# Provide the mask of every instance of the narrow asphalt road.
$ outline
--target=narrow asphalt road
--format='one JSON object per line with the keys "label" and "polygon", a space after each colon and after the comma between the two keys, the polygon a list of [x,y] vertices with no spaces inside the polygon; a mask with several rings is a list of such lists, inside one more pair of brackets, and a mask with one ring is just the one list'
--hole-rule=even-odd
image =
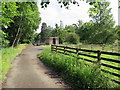
{"label": "narrow asphalt road", "polygon": [[27,46],[27,48],[23,50],[21,54],[16,57],[13,63],[13,66],[9,72],[7,76],[7,78],[3,85],[3,88],[64,88],[66,87],[64,83],[61,82],[62,80],[50,70],[44,65],[43,64],[37,57],[37,55],[45,48],[38,46],[34,46],[31,45]]}

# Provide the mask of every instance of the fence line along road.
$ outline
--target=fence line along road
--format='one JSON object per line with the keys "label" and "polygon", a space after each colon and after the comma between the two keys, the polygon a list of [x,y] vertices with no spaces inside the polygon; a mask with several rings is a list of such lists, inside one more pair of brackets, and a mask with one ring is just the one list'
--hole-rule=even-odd
{"label": "fence line along road", "polygon": [[[94,50],[92,49],[96,50],[94,49],[98,50],[96,49],[108,52],[109,51],[118,53],[119,52],[120,52],[119,46],[120,48],[119,44],[85,44],[81,45],[69,44],[71,45],[67,44],[64,44],[64,46],[70,46],[74,47],[85,48],[90,50]],[[62,45],[63,45],[63,44],[62,43]]]}
{"label": "fence line along road", "polygon": [[[105,55],[112,55],[114,58],[114,56],[118,56],[118,59],[120,59],[119,56],[120,58],[120,53],[107,52],[98,50],[96,50],[98,51],[94,50],[80,49],[72,47],[66,46],[52,45],[51,46],[51,51],[55,51],[56,53],[60,53],[66,55],[70,55],[71,56],[73,55],[71,54],[76,54],[72,56],[77,57],[75,56],[77,56],[78,59],[81,59],[85,61],[93,63],[98,64],[101,69],[102,72],[107,73],[108,73],[119,78],[120,78],[120,74],[118,73],[107,70],[106,70],[100,67],[102,66],[116,70],[120,71],[120,66],[119,68],[120,60],[111,59],[111,58],[102,57],[103,53]],[[117,64],[116,65],[118,64],[118,66],[106,64],[106,63],[101,62],[101,60],[107,61],[111,63],[113,62]],[[98,60],[95,61],[88,59],[80,57],[78,56],[84,56],[96,59]],[[113,81],[119,84],[120,84],[120,81],[118,80],[110,79]],[[88,53],[93,53],[97,55],[95,56],[96,55],[91,55]],[[87,53],[82,53],[85,52]]]}

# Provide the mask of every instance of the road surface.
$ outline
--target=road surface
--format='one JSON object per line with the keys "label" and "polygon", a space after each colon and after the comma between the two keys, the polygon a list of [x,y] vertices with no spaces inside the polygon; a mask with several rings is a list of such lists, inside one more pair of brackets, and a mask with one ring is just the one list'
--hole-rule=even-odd
{"label": "road surface", "polygon": [[16,57],[13,63],[13,66],[9,72],[7,76],[7,78],[3,85],[3,88],[65,88],[66,86],[61,79],[61,78],[57,77],[59,76],[54,73],[54,72],[50,70],[44,65],[43,64],[37,57],[37,55],[45,48],[38,46],[34,46],[31,45],[27,46],[27,48],[23,50],[21,54]]}

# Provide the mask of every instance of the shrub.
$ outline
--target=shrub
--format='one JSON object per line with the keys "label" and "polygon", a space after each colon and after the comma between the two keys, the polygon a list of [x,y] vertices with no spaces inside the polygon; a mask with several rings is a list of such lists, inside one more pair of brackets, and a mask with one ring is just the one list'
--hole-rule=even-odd
{"label": "shrub", "polygon": [[[63,55],[64,54],[51,53],[50,49],[45,49],[39,56],[40,59],[48,66],[60,74],[61,77],[70,85],[75,88],[88,88],[86,89],[91,88],[113,88],[115,86],[112,81],[111,81],[107,78],[102,75],[99,69],[95,70],[96,65],[91,66],[85,65],[83,61],[79,60],[78,60],[74,57]],[[80,61],[79,63],[77,62]]]}
{"label": "shrub", "polygon": [[80,37],[75,33],[69,33],[66,38],[66,41],[70,43],[71,44],[75,44],[79,43]]}

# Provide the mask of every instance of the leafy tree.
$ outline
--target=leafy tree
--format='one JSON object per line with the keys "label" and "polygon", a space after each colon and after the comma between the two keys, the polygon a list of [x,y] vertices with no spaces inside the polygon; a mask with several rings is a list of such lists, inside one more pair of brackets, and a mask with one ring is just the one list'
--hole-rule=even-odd
{"label": "leafy tree", "polygon": [[14,22],[13,19],[14,17],[18,15],[17,11],[18,5],[17,7],[15,2],[3,2],[1,3],[2,7],[2,13],[0,15],[3,17],[1,19],[2,23],[1,24],[2,28],[6,28],[11,24],[9,23]]}
{"label": "leafy tree", "polygon": [[8,34],[6,33],[4,33],[6,32],[2,30],[5,28],[9,28],[7,27],[11,25],[10,24],[11,22],[15,22],[13,20],[14,17],[18,15],[17,12],[17,8],[19,7],[17,7],[15,2],[1,2],[0,5],[1,3],[2,12],[0,14],[1,19],[2,23],[0,23],[0,25],[2,28],[0,31],[0,41],[2,42],[1,45],[3,47],[4,47],[8,46],[9,42],[9,40],[7,40]]}
{"label": "leafy tree", "polygon": [[52,30],[51,34],[52,32],[52,37],[59,37],[61,28],[59,28],[61,27],[57,25],[59,24],[55,24],[55,26],[54,30]]}
{"label": "leafy tree", "polygon": [[47,24],[46,23],[42,23],[41,30],[41,42],[45,42],[46,38],[48,37],[47,34]]}
{"label": "leafy tree", "polygon": [[17,10],[18,16],[15,16],[13,19],[14,22],[10,23],[10,26],[6,29],[3,30],[8,34],[8,37],[9,35],[8,40],[10,40],[10,44],[13,46],[16,46],[19,42],[20,41],[21,43],[24,42],[22,43],[26,42],[26,38],[28,40],[32,40],[34,32],[36,31],[39,26],[39,23],[41,19],[40,20],[38,8],[37,5],[37,3],[33,2],[16,2],[17,8],[18,6]]}
{"label": "leafy tree", "polygon": [[90,43],[90,40],[93,39],[92,36],[94,34],[94,30],[93,27],[94,23],[91,23],[87,22],[83,24],[78,28],[77,27],[76,33],[81,37],[80,40],[81,42],[86,43]]}
{"label": "leafy tree", "polygon": [[73,24],[74,27],[76,27],[75,30],[76,33],[79,32],[79,31],[83,25],[84,24],[82,20],[78,20],[78,23],[77,24]]}
{"label": "leafy tree", "polygon": [[120,39],[120,26],[116,26],[115,29],[115,33],[116,31],[115,35],[116,33],[118,37],[117,38],[119,41]]}
{"label": "leafy tree", "polygon": [[40,33],[36,33],[35,32],[34,37],[33,43],[40,43],[41,36]]}
{"label": "leafy tree", "polygon": [[[93,38],[93,40],[90,40],[94,43],[99,43],[97,44],[108,43],[113,43],[115,38],[114,39],[112,38],[110,37],[115,37],[114,36],[113,34],[114,30],[113,28],[115,23],[113,19],[113,15],[111,13],[111,8],[108,8],[110,4],[109,2],[94,2],[93,7],[89,9],[90,17],[92,18],[94,23],[95,23],[94,26],[94,32],[91,38]],[[110,41],[110,38],[112,39]]]}
{"label": "leafy tree", "polygon": [[67,35],[66,42],[67,42],[71,44],[75,44],[79,43],[79,39],[80,37],[75,33],[70,33]]}
{"label": "leafy tree", "polygon": [[68,32],[66,30],[62,29],[60,31],[60,35],[59,36],[60,42],[61,44],[65,42],[67,37]]}
{"label": "leafy tree", "polygon": [[75,33],[75,31],[76,27],[72,25],[67,25],[69,26],[66,25],[64,29],[64,30],[68,32],[68,33],[71,32]]}
{"label": "leafy tree", "polygon": [[55,26],[55,29],[51,31],[51,36],[54,37],[59,37],[59,40],[61,44],[66,41],[67,34],[71,32],[75,32],[75,27],[74,27],[71,25],[65,26],[65,28],[61,28],[60,25],[59,27],[57,23]]}

